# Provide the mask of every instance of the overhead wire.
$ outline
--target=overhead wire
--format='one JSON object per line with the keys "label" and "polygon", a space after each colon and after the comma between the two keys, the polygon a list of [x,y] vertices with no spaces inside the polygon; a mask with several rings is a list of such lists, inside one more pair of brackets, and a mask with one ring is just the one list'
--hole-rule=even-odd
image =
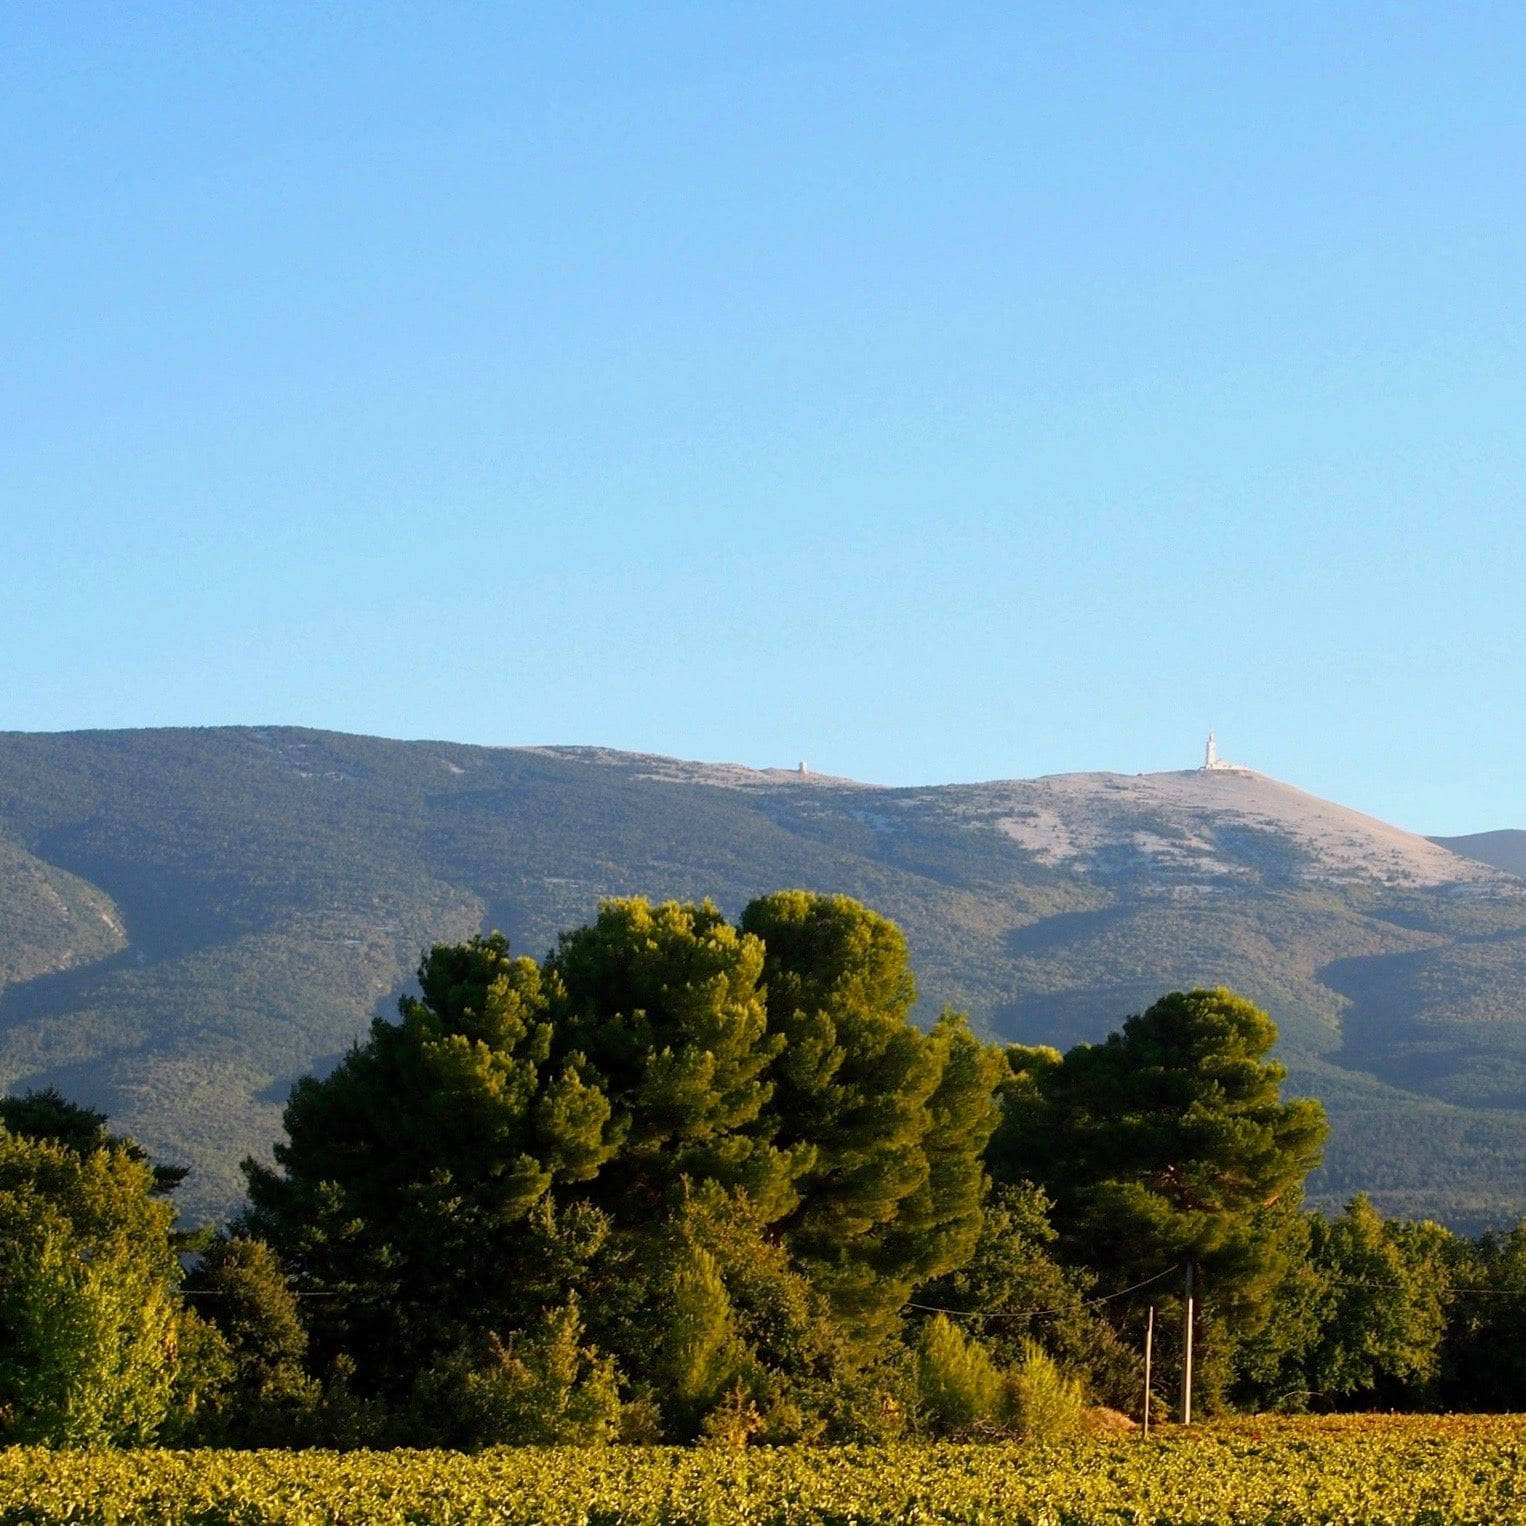
{"label": "overhead wire", "polygon": [[[959,1310],[912,1301],[903,1307],[960,1318],[1010,1318],[1058,1315],[1070,1312],[1070,1308],[1036,1308],[981,1310]],[[1176,1265],[1131,1285],[1113,1292],[1080,1300],[1073,1307],[1089,1307],[1118,1299],[1183,1271],[1184,1265]]]}

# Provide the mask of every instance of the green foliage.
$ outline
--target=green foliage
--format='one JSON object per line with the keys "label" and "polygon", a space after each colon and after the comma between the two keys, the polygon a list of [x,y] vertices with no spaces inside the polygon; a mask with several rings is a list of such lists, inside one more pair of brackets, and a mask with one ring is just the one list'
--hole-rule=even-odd
{"label": "green foliage", "polygon": [[918,1281],[936,1277],[968,1262],[980,1235],[987,1178],[982,1155],[1000,1116],[994,1092],[1006,1070],[1000,1051],[975,1039],[963,1014],[945,1010],[926,1039],[936,1059],[938,1081],[928,1103],[929,1123],[921,1144],[927,1163],[927,1179],[903,1204],[892,1229],[882,1237],[881,1267],[892,1270],[903,1296]]}
{"label": "green foliage", "polygon": [[1055,1255],[1057,1235],[1050,1221],[1051,1204],[1043,1190],[1028,1183],[993,1188],[985,1204],[981,1233],[966,1265],[918,1289],[916,1302],[983,1316],[975,1327],[1001,1366],[1014,1367],[1022,1361],[1029,1343],[1040,1341],[1071,1369],[1085,1373],[1089,1386],[1103,1401],[1124,1410],[1136,1406],[1142,1383],[1142,1350],[1132,1335],[1125,1341],[1101,1313],[1085,1303],[1096,1277],[1084,1269],[1064,1266]]}
{"label": "green foliage", "polygon": [[564,935],[547,967],[547,983],[555,989],[556,1048],[575,1066],[585,1064],[613,1109],[620,1148],[591,1192],[615,1216],[647,1212],[683,1178],[742,1189],[771,1221],[790,1211],[797,1201],[795,1178],[810,1164],[810,1147],[779,1148],[762,1116],[775,1090],[766,1073],[787,1042],[784,1034],[771,1033],[759,983],[765,954],[758,940],[730,926],[711,903],[651,906],[641,899],[606,901],[593,924]]}
{"label": "green foliage", "polygon": [[151,1439],[170,1411],[176,1368],[178,1266],[168,1237],[172,1210],[154,1195],[151,1168],[119,1147],[82,1153],[53,1142],[25,1139],[0,1127],[0,1441],[70,1446],[139,1445]]}
{"label": "green foliage", "polygon": [[[1384,1220],[1366,1197],[1358,1195],[1337,1219],[1308,1214],[1301,1225],[1300,1253],[1291,1260],[1275,1295],[1276,1315],[1240,1353],[1242,1403],[1290,1409],[1345,1407],[1423,1407],[1445,1400],[1461,1407],[1488,1407],[1494,1373],[1507,1370],[1521,1309],[1491,1307],[1493,1290],[1480,1267],[1500,1242],[1490,1238],[1471,1246],[1437,1224]],[[1467,1371],[1472,1336],[1483,1327],[1510,1335],[1476,1372]]]}
{"label": "green foliage", "polygon": [[437,1526],[473,1519],[517,1526],[709,1526],[719,1522],[853,1522],[868,1526],[915,1522],[1002,1522],[1006,1526],[1107,1526],[1141,1519],[1209,1526],[1283,1526],[1292,1522],[1485,1522],[1519,1526],[1526,1518],[1520,1494],[1520,1461],[1526,1430],[1520,1418],[1399,1420],[1365,1416],[1354,1422],[1265,1421],[1153,1438],[1085,1439],[1049,1447],[925,1445],[829,1448],[533,1448],[488,1450],[476,1456],[423,1452],[242,1454],[234,1452],[57,1455],[23,1448],[0,1454],[0,1526],[103,1526],[115,1520],[178,1526],[297,1526],[298,1522],[365,1521],[368,1526]]}
{"label": "green foliage", "polygon": [[[50,1087],[0,1099],[0,1126],[22,1137],[55,1142],[82,1156],[103,1149],[118,1149],[136,1161],[148,1163],[148,1156],[134,1140],[112,1134],[107,1127],[108,1115],[65,1099],[55,1088]],[[164,1196],[174,1191],[187,1176],[187,1168],[152,1164],[152,1193]]]}
{"label": "green foliage", "polygon": [[[1176,1368],[1182,1320],[1175,1279],[1190,1264],[1198,1298],[1198,1405],[1467,1402],[1466,1352],[1512,1328],[1448,1303],[1447,1282],[1470,1277],[1508,1294],[1520,1280],[1526,1234],[1469,1245],[1435,1224],[1385,1221],[1361,1198],[1334,1222],[1300,1211],[1300,1189],[1325,1133],[1318,1104],[1282,1101],[1269,1017],[1227,990],[1172,993],[1103,1044],[1070,1051],[984,1045],[955,1012],[919,1031],[905,941],[893,923],[846,898],[788,891],[753,902],[738,929],[711,905],[612,900],[541,962],[512,956],[500,933],[434,947],[419,966],[419,989],[323,1077],[296,1085],[274,1167],[248,1162],[251,1208],[233,1236],[204,1241],[181,1306],[164,1177],[98,1113],[46,1092],[4,1102],[15,1189],[0,1195],[0,1397],[9,1434],[85,1445],[147,1438],[240,1445],[594,1445],[618,1439],[740,1446],[933,1435],[1061,1439],[1080,1424],[1084,1388],[1130,1411],[1138,1404],[1140,1321],[1157,1304],[1157,1372]],[[913,1302],[971,1320],[906,1320]],[[108,1212],[102,1172],[121,1179]]]}
{"label": "green foliage", "polygon": [[157,1435],[158,1442],[179,1447],[220,1443],[226,1432],[226,1419],[234,1401],[235,1359],[228,1343],[216,1326],[199,1316],[193,1308],[182,1306],[178,1312],[174,1341],[175,1359],[168,1409]]}
{"label": "green foliage", "polygon": [[0,1125],[25,1138],[47,1140],[64,1146],[82,1156],[113,1144],[123,1146],[123,1141],[113,1140],[107,1129],[107,1115],[67,1100],[52,1087],[0,1099]]}
{"label": "green foliage", "polygon": [[[512,1354],[571,1295],[581,1295],[592,1345],[618,1363],[632,1408],[624,1429],[656,1425],[668,1440],[746,1433],[771,1442],[897,1430],[907,1409],[896,1375],[897,1313],[912,1284],[967,1260],[982,1225],[982,1148],[997,1118],[992,1094],[1003,1060],[949,1013],[926,1035],[912,1025],[904,943],[894,926],[843,897],[770,897],[783,955],[725,921],[713,906],[607,901],[593,924],[565,935],[543,965],[511,957],[500,934],[432,950],[396,1024],[382,1023],[325,1078],[297,1084],[275,1170],[250,1161],[246,1234],[266,1238],[307,1293],[317,1367],[348,1355],[357,1394],[402,1414],[419,1373],[477,1372],[486,1341]],[[523,1374],[496,1357],[470,1391],[497,1394],[498,1419],[455,1417],[453,1433],[480,1445],[509,1414]],[[762,981],[819,1005],[775,1024]],[[812,1046],[823,1025],[835,1035],[828,1056]],[[796,1065],[790,1033],[812,1054]]]}
{"label": "green foliage", "polygon": [[225,1354],[227,1375],[213,1401],[202,1405],[202,1413],[190,1434],[237,1445],[278,1445],[302,1437],[319,1396],[318,1385],[306,1371],[307,1333],[284,1273],[272,1249],[262,1241],[241,1237],[218,1237],[203,1252],[199,1263],[186,1279],[185,1291],[206,1324],[219,1334]]}
{"label": "green foliage", "polygon": [[1277,1035],[1269,1016],[1228,990],[1172,992],[1099,1045],[1079,1045],[1061,1062],[1031,1069],[1032,1080],[1050,1111],[1048,1132],[1034,1139],[1022,1128],[1023,1116],[993,1144],[993,1158],[1010,1180],[1012,1162],[1033,1159],[1075,1202],[1059,1197],[1066,1217],[1081,1217],[1097,1194],[1134,1198],[1139,1218],[1157,1221],[1171,1251],[1208,1255],[1246,1214],[1298,1192],[1306,1175],[1318,1162],[1327,1127],[1317,1102],[1282,1102],[1279,1092],[1287,1070],[1267,1057]]}
{"label": "green foliage", "polygon": [[1325,1284],[1325,1307],[1317,1335],[1303,1361],[1309,1390],[1333,1400],[1355,1396],[1394,1398],[1404,1387],[1429,1380],[1437,1372],[1444,1321],[1442,1297],[1445,1275],[1440,1240],[1426,1233],[1428,1226],[1385,1223],[1365,1197],[1358,1196],[1336,1221],[1314,1220],[1310,1260]]}
{"label": "green foliage", "polygon": [[685,1245],[670,1275],[664,1311],[666,1334],[659,1351],[658,1370],[682,1424],[685,1413],[692,1424],[699,1420],[734,1382],[743,1359],[727,1291],[713,1255],[701,1245]]}
{"label": "green foliage", "polygon": [[997,1120],[991,1092],[1002,1072],[999,1057],[974,1040],[960,1015],[946,1013],[929,1035],[909,1022],[916,992],[904,938],[896,925],[846,897],[788,891],[754,900],[743,913],[742,928],[763,941],[769,1024],[786,1042],[774,1075],[778,1138],[808,1155],[809,1165],[798,1182],[800,1205],[784,1226],[791,1245],[846,1322],[869,1335],[884,1330],[914,1284],[967,1260],[979,1231],[984,1174],[980,1156]]}
{"label": "green foliage", "polygon": [[302,1419],[298,1444],[347,1451],[369,1446],[402,1445],[408,1438],[400,1431],[398,1410],[376,1395],[359,1392],[356,1386],[357,1364],[349,1355],[342,1353],[335,1358],[322,1378],[316,1403]]}
{"label": "green foliage", "polygon": [[1024,1342],[1022,1360],[1008,1377],[1005,1407],[1010,1424],[1021,1438],[1029,1442],[1051,1444],[1069,1439],[1079,1433],[1084,1419],[1084,1390],[1080,1380],[1064,1372],[1053,1358],[1034,1340]]}
{"label": "green foliage", "polygon": [[706,1416],[701,1432],[701,1439],[705,1445],[730,1449],[745,1447],[756,1436],[766,1428],[766,1422],[744,1386],[739,1383],[729,1391],[721,1402]]}
{"label": "green foliage", "polygon": [[942,1314],[935,1315],[925,1323],[918,1349],[918,1395],[923,1423],[932,1435],[943,1437],[964,1435],[1000,1419],[1004,1400],[1004,1378],[986,1348]]}
{"label": "green foliage", "polygon": [[1442,1351],[1442,1369],[1438,1378],[1439,1397],[1450,1407],[1497,1411],[1526,1410],[1526,1344],[1521,1335],[1526,1322],[1526,1221],[1506,1233],[1487,1235],[1472,1244],[1453,1239],[1446,1258],[1446,1281],[1463,1290],[1451,1300]]}
{"label": "green foliage", "polygon": [[[698,1250],[706,1254],[708,1297],[716,1303],[715,1284],[723,1290],[736,1380],[760,1414],[759,1439],[774,1443],[817,1439],[831,1423],[845,1390],[864,1382],[863,1353],[847,1339],[824,1296],[782,1243],[770,1235],[762,1215],[743,1194],[724,1194],[712,1183],[690,1194],[663,1237],[666,1248],[657,1263],[670,1281],[676,1273],[692,1272]],[[632,1370],[664,1396],[672,1436],[691,1434],[694,1414],[672,1413],[673,1389],[665,1372],[642,1365],[639,1352],[671,1352],[670,1293],[659,1282],[635,1324],[651,1333],[622,1343]]]}
{"label": "green foliage", "polygon": [[621,1415],[618,1374],[611,1359],[584,1343],[582,1318],[575,1296],[558,1308],[548,1310],[537,1328],[505,1340],[489,1336],[486,1360],[452,1359],[421,1379],[412,1433],[470,1451],[492,1445],[586,1446],[606,1443],[618,1437]]}
{"label": "green foliage", "polygon": [[923,1324],[917,1355],[918,1398],[922,1424],[929,1434],[941,1438],[1003,1433],[1045,1445],[1067,1439],[1079,1433],[1084,1415],[1084,1387],[1079,1379],[1066,1373],[1035,1339],[1022,1339],[1017,1362],[1003,1369],[989,1346],[940,1313]]}
{"label": "green foliage", "polygon": [[1065,1257],[1121,1282],[1140,1280],[1189,1261],[1199,1270],[1205,1312],[1201,1375],[1211,1403],[1231,1381],[1234,1347],[1261,1327],[1270,1315],[1272,1294],[1287,1267],[1302,1182],[1318,1161],[1327,1126],[1318,1102],[1280,1100],[1285,1068],[1267,1058],[1277,1032],[1267,1015],[1226,989],[1171,993],[1101,1044],[1077,1046],[1058,1064],[1031,1051],[1018,1051],[1016,1078],[1007,1089],[1008,1110],[989,1157],[998,1180],[1037,1179],[1053,1196]]}
{"label": "green foliage", "polygon": [[1300,1213],[1290,1216],[1282,1241],[1287,1263],[1271,1297],[1272,1315],[1239,1343],[1234,1355],[1235,1375],[1231,1394],[1239,1407],[1255,1411],[1274,1410],[1294,1413],[1330,1407],[1330,1397],[1311,1389],[1305,1361],[1331,1311],[1326,1274],[1314,1263],[1311,1253],[1318,1215]]}
{"label": "green foliage", "polygon": [[874,1382],[863,1372],[862,1353],[845,1338],[826,1301],[781,1243],[769,1236],[763,1216],[745,1195],[709,1183],[689,1191],[671,1218],[645,1231],[623,1231],[614,1242],[614,1254],[594,1269],[593,1280],[609,1290],[590,1322],[600,1342],[617,1352],[631,1392],[652,1406],[658,1436],[676,1441],[730,1434],[746,1419],[748,1433],[772,1444],[816,1439],[836,1424],[838,1407],[855,1386]]}
{"label": "green foliage", "polygon": [[204,1316],[221,1330],[238,1356],[240,1371],[254,1390],[283,1389],[292,1373],[300,1370],[308,1342],[296,1303],[273,1251],[263,1242],[243,1237],[219,1237],[202,1254],[198,1267],[186,1278],[186,1295],[204,1297]]}
{"label": "green foliage", "polygon": [[[230,1215],[244,1191],[237,1160],[266,1152],[293,1076],[331,1063],[405,983],[421,947],[499,922],[521,949],[546,950],[560,929],[589,920],[601,895],[714,900],[733,915],[764,885],[824,885],[860,898],[896,919],[912,949],[929,1019],[945,1001],[973,1013],[978,1031],[1070,1043],[1093,1037],[1158,991],[1233,977],[1237,987],[1279,1017],[1282,1055],[1302,1091],[1322,1097],[1339,1126],[1328,1167],[1311,1189],[1331,1211],[1364,1187],[1391,1213],[1438,1218],[1471,1232],[1514,1221],[1525,1209],[1518,1166],[1526,1150],[1526,1033],[1515,998],[1526,969],[1526,898],[1505,893],[1473,898],[1320,878],[1271,834],[1213,830],[1214,858],[1229,874],[1125,852],[1101,854],[1059,872],[1035,859],[1002,830],[1036,804],[1024,785],[919,791],[843,788],[598,752],[472,748],[275,727],[0,736],[0,983],[0,1089],[90,1081],[91,1097],[126,1132],[196,1169],[180,1199],[194,1218]],[[1100,780],[1087,806],[1127,802]],[[1159,832],[1168,824],[1141,808],[1139,830]]]}
{"label": "green foliage", "polygon": [[[438,946],[420,967],[421,999],[404,998],[399,1024],[375,1023],[368,1043],[351,1051],[327,1079],[300,1081],[286,1108],[288,1142],[275,1148],[280,1171],[247,1162],[251,1204],[244,1227],[276,1248],[304,1288],[329,1295],[313,1318],[313,1333],[324,1361],[345,1350],[362,1357],[367,1372],[401,1390],[411,1375],[482,1330],[516,1328],[534,1311],[521,1296],[517,1270],[537,1243],[524,1224],[554,1183],[582,1182],[613,1155],[619,1135],[604,1096],[582,1080],[578,1059],[554,1060],[541,973],[532,960],[510,958],[504,940],[498,934],[457,948]],[[491,1265],[498,1275],[486,1282],[477,1273]]]}

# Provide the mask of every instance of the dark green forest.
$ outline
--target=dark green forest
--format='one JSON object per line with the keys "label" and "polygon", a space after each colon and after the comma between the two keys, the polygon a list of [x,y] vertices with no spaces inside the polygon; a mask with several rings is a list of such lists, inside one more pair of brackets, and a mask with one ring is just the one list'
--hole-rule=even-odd
{"label": "dark green forest", "polygon": [[1339,1212],[1310,1212],[1303,1196],[1328,1134],[1320,1103],[1286,1096],[1269,1016],[1224,987],[1163,995],[1101,1042],[1057,1049],[985,1041],[952,1009],[921,1026],[907,941],[897,925],[848,897],[787,890],[754,898],[733,922],[710,903],[612,899],[539,959],[514,954],[501,933],[433,947],[393,1019],[380,1019],[325,1072],[296,1082],[273,1157],[246,1160],[247,1207],[222,1230],[176,1226],[183,1171],[113,1133],[104,1114],[48,1088],[0,1100],[0,1442],[95,1445],[353,1446],[648,1442],[724,1444],[1058,1435],[1142,1404],[1144,1328],[1154,1323],[1154,1418],[1179,1414],[1185,1288],[1192,1279],[1197,1411],[1526,1408],[1526,1228],[1469,1239],[1432,1222],[1385,1219],[1360,1195]]}

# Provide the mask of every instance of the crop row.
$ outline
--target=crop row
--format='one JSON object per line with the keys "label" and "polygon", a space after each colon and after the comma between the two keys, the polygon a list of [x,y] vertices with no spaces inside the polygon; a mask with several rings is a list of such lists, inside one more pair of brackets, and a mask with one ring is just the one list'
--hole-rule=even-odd
{"label": "crop row", "polygon": [[346,1453],[210,1452],[70,1453],[23,1449],[0,1452],[0,1522],[4,1526],[147,1522],[178,1526],[437,1526],[489,1522],[544,1526],[626,1526],[630,1523],[1005,1523],[1009,1526],[1177,1526],[1291,1526],[1295,1523],[1526,1523],[1526,1419],[1505,1417],[1471,1420],[1294,1422],[1209,1426],[1150,1439],[1092,1439],[1060,1447],[944,1446],[723,1451],[655,1448],[513,1449],[470,1456],[439,1452]]}

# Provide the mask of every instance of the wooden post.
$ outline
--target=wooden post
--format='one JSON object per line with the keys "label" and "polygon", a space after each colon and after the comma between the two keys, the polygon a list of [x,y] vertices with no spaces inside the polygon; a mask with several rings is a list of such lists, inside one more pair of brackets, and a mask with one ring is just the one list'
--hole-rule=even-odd
{"label": "wooden post", "polygon": [[1184,1353],[1182,1379],[1182,1423],[1189,1426],[1192,1422],[1192,1379],[1194,1312],[1194,1264],[1190,1261],[1186,1265],[1184,1317]]}
{"label": "wooden post", "polygon": [[1153,1332],[1155,1309],[1153,1304],[1149,1307],[1148,1314],[1145,1348],[1143,1413],[1143,1437],[1147,1439],[1149,1434],[1150,1420],[1152,1361]]}

